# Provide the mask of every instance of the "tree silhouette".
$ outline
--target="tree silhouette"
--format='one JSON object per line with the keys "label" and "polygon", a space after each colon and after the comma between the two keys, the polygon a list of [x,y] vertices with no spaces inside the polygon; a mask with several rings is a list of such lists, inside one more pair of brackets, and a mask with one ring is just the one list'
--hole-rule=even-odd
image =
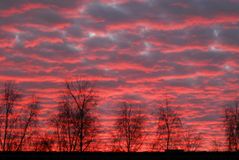
{"label": "tree silhouette", "polygon": [[[67,152],[77,151],[81,152],[88,151],[93,151],[93,148],[96,149],[96,145],[100,140],[97,136],[99,129],[98,119],[95,111],[98,103],[98,95],[94,86],[90,81],[77,80],[75,81],[66,81],[64,90],[62,90],[58,106],[58,112],[50,118],[51,125],[54,125],[54,134],[50,129],[49,135],[41,136],[37,136],[36,132],[39,123],[38,118],[40,106],[38,97],[34,96],[31,99],[26,96],[28,103],[22,100],[23,95],[14,81],[7,81],[0,89],[0,151],[69,151]],[[156,138],[152,146],[154,150],[158,151],[176,149],[183,149],[186,151],[196,151],[201,147],[202,141],[202,134],[197,132],[195,129],[187,127],[185,128],[178,114],[173,108],[166,97],[160,108],[156,112],[157,123]],[[146,119],[139,105],[127,102],[124,102],[119,104],[118,117],[115,122],[112,137],[113,151],[130,152],[135,152],[140,150],[146,137],[144,127]],[[239,104],[238,100],[226,106],[224,112],[224,124],[227,141],[227,147],[229,151],[239,151],[239,112],[238,110]],[[211,144],[215,151],[222,150],[222,143],[215,140]],[[43,135],[39,131],[39,135]]]}
{"label": "tree silhouette", "polygon": [[179,148],[181,144],[180,143],[182,137],[178,137],[180,136],[180,131],[182,128],[182,124],[181,120],[176,112],[170,107],[169,102],[167,97],[166,96],[165,101],[159,109],[157,113],[156,112],[157,124],[156,139],[153,145],[153,150],[162,151],[162,150],[177,149]]}
{"label": "tree silhouette", "polygon": [[65,89],[61,98],[61,102],[59,103],[58,110],[59,110],[58,114],[54,117],[52,121],[56,130],[55,130],[57,142],[57,146],[59,151],[78,151],[82,152],[91,150],[90,148],[96,140],[96,136],[98,131],[97,128],[97,118],[94,113],[95,109],[96,109],[98,97],[95,89],[92,84],[88,81],[76,80],[78,81],[65,81]]}
{"label": "tree silhouette", "polygon": [[120,107],[119,116],[115,123],[115,132],[113,135],[113,150],[116,151],[131,152],[135,152],[137,151],[142,147],[144,135],[143,127],[144,127],[145,118],[142,113],[142,110],[136,105],[130,103],[124,102],[120,105]]}
{"label": "tree silhouette", "polygon": [[13,149],[14,145],[14,143],[12,143],[15,139],[16,137],[15,132],[13,132],[16,127],[16,123],[17,119],[14,115],[15,108],[21,96],[20,95],[17,88],[15,84],[16,83],[8,81],[10,82],[5,82],[5,83],[1,91],[1,119],[0,123],[1,129],[1,139],[0,144],[1,142],[1,147],[2,151],[8,151]]}
{"label": "tree silhouette", "polygon": [[216,138],[215,138],[211,140],[211,143],[212,151],[217,152],[225,150],[224,149],[225,144],[223,144],[223,142]]}
{"label": "tree silhouette", "polygon": [[55,142],[53,138],[48,134],[43,135],[45,136],[38,136],[38,141],[36,141],[33,143],[34,149],[34,151],[41,152],[49,152],[53,151],[54,146],[54,142]]}
{"label": "tree silhouette", "polygon": [[[29,140],[32,135],[33,131],[34,124],[36,124],[37,120],[36,118],[38,114],[39,104],[36,97],[33,96],[32,100],[28,106],[26,107],[19,108],[20,104],[19,103],[22,96],[19,90],[16,85],[14,81],[9,81],[4,83],[4,85],[1,91],[1,98],[0,105],[1,109],[0,116],[1,116],[0,123],[0,134],[1,138],[0,142],[1,150],[4,151],[19,151],[23,150],[25,143],[26,145],[26,140]],[[29,148],[28,144],[26,147]]]}
{"label": "tree silhouette", "polygon": [[225,132],[227,140],[227,145],[228,151],[238,151],[239,139],[239,102],[237,101],[232,102],[234,103],[229,104],[225,107],[224,114],[224,120]]}
{"label": "tree silhouette", "polygon": [[184,130],[183,137],[183,141],[182,146],[183,144],[183,149],[186,151],[196,151],[201,147],[202,143],[202,134],[197,132],[196,130],[192,128],[186,127]]}
{"label": "tree silhouette", "polygon": [[37,119],[40,106],[39,103],[38,97],[37,97],[33,95],[31,101],[23,112],[20,119],[20,123],[19,130],[20,128],[19,137],[19,142],[17,146],[16,151],[22,151],[23,147],[25,143],[26,139],[31,139],[32,141],[31,137],[32,137],[34,133],[34,129],[38,128],[37,127],[38,119]]}

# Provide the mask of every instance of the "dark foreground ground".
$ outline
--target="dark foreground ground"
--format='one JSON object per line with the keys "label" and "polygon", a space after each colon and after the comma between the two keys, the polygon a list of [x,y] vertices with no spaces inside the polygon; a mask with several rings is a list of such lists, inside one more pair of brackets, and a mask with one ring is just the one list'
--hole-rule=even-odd
{"label": "dark foreground ground", "polygon": [[188,160],[239,160],[239,151],[238,153],[232,152],[231,153],[227,152],[171,152],[159,153],[153,152],[127,153],[115,153],[107,152],[81,153],[73,152],[69,153],[61,152],[0,152],[0,160],[10,159],[37,160],[48,160],[46,159],[53,160],[77,160],[75,159],[82,160],[136,160]]}

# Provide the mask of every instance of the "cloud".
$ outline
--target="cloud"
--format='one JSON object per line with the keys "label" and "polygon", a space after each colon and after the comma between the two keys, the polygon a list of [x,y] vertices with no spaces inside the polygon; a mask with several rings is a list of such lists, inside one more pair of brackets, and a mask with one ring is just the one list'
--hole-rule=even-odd
{"label": "cloud", "polygon": [[[48,115],[54,113],[58,94],[63,87],[64,79],[81,76],[86,79],[91,80],[95,83],[102,99],[99,106],[102,117],[105,121],[106,129],[110,129],[110,119],[114,120],[118,102],[127,99],[143,104],[154,111],[157,103],[162,100],[162,96],[166,91],[173,99],[172,106],[181,106],[176,108],[182,117],[186,124],[192,124],[212,138],[216,131],[211,131],[212,124],[216,124],[222,112],[222,105],[238,96],[239,80],[239,49],[238,45],[239,39],[239,3],[234,0],[179,0],[170,1],[166,0],[107,0],[93,1],[85,0],[77,1],[73,0],[57,1],[43,0],[39,1],[31,0],[9,0],[0,2],[0,82],[12,79],[16,80],[26,93],[35,93],[41,96],[43,112],[42,116],[46,119]],[[146,113],[150,116],[148,109]],[[223,133],[217,136],[222,137]]]}

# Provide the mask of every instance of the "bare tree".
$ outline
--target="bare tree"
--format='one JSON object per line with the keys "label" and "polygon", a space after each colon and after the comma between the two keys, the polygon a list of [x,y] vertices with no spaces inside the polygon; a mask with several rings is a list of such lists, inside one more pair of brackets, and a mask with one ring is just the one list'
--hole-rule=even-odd
{"label": "bare tree", "polygon": [[1,104],[0,102],[1,108],[1,119],[0,123],[1,131],[1,141],[0,139],[1,149],[3,151],[8,151],[12,149],[14,144],[15,143],[11,143],[15,140],[16,136],[14,131],[16,126],[16,122],[18,117],[14,116],[14,112],[17,104],[21,97],[17,88],[16,87],[15,83],[11,81],[5,83],[1,91]]}
{"label": "bare tree", "polygon": [[[34,98],[33,98],[31,103],[26,107],[25,106],[21,106],[19,102],[22,96],[19,90],[16,85],[14,81],[9,81],[4,84],[4,85],[1,91],[1,98],[0,105],[1,109],[0,116],[1,116],[0,123],[0,135],[1,139],[0,142],[1,150],[4,151],[18,151],[23,150],[24,146],[24,145],[31,135],[33,126],[36,122],[37,112],[39,107],[38,106],[38,101]],[[30,146],[25,146],[28,147]]]}
{"label": "bare tree", "polygon": [[97,118],[94,112],[96,108],[97,104],[98,97],[96,91],[91,82],[87,81],[78,80],[76,81],[66,81],[64,93],[59,104],[59,110],[58,114],[54,117],[52,121],[54,125],[56,130],[55,130],[57,142],[57,146],[59,151],[78,151],[82,152],[86,151],[90,151],[92,146],[96,140],[96,136],[98,132],[97,125]]}
{"label": "bare tree", "polygon": [[[18,145],[17,143],[16,151],[21,151],[23,148],[25,144],[27,139],[29,140],[33,136],[34,132],[37,127],[38,119],[37,120],[38,116],[39,108],[40,108],[39,103],[38,97],[37,97],[34,95],[33,94],[31,101],[25,109],[21,115],[21,118],[19,118],[19,127],[18,127],[20,131],[19,132],[18,141],[19,139]],[[29,147],[28,145],[27,147]]]}
{"label": "bare tree", "polygon": [[38,141],[36,141],[33,143],[34,149],[34,151],[41,152],[49,152],[53,151],[54,146],[54,142],[55,142],[53,138],[48,134],[43,135],[45,136],[40,136],[38,137]]}
{"label": "bare tree", "polygon": [[196,129],[188,128],[183,129],[185,130],[183,136],[183,141],[182,145],[184,146],[182,146],[185,151],[196,151],[201,147],[202,143],[202,134],[197,132],[197,131],[194,130]]}
{"label": "bare tree", "polygon": [[218,139],[215,138],[211,140],[211,143],[212,151],[217,152],[225,150],[224,149],[224,143]]}
{"label": "bare tree", "polygon": [[238,101],[234,101],[233,103],[226,106],[225,109],[224,116],[225,134],[226,134],[228,151],[238,151],[239,143],[239,103]]}
{"label": "bare tree", "polygon": [[113,150],[116,151],[131,152],[135,152],[139,150],[142,146],[144,137],[144,133],[143,129],[145,120],[145,118],[142,113],[142,111],[136,104],[136,106],[132,104],[125,102],[120,105],[119,118],[116,120],[115,125],[115,132],[113,135]]}
{"label": "bare tree", "polygon": [[180,147],[181,143],[180,131],[182,128],[182,124],[181,120],[176,112],[170,107],[169,102],[167,97],[166,96],[165,101],[159,109],[157,113],[156,112],[157,124],[156,139],[153,145],[153,150],[161,151],[166,150],[173,149],[177,149]]}

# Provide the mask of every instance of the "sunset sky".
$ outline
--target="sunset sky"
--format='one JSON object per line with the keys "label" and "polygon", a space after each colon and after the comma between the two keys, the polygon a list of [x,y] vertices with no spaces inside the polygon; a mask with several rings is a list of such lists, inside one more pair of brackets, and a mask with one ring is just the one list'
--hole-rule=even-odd
{"label": "sunset sky", "polygon": [[51,115],[55,113],[60,90],[63,88],[63,83],[66,79],[79,78],[93,81],[99,93],[100,98],[98,111],[104,130],[110,132],[112,123],[115,118],[115,111],[118,102],[125,100],[141,103],[149,119],[147,127],[152,129],[153,123],[152,114],[166,93],[172,101],[172,105],[182,118],[185,125],[192,126],[204,135],[206,148],[210,149],[208,140],[215,138],[222,138],[223,132],[221,123],[223,110],[223,105],[239,96],[239,0],[98,0],[0,0],[0,83],[9,80],[15,80],[26,96],[35,93],[41,99],[41,117],[44,121]]}

